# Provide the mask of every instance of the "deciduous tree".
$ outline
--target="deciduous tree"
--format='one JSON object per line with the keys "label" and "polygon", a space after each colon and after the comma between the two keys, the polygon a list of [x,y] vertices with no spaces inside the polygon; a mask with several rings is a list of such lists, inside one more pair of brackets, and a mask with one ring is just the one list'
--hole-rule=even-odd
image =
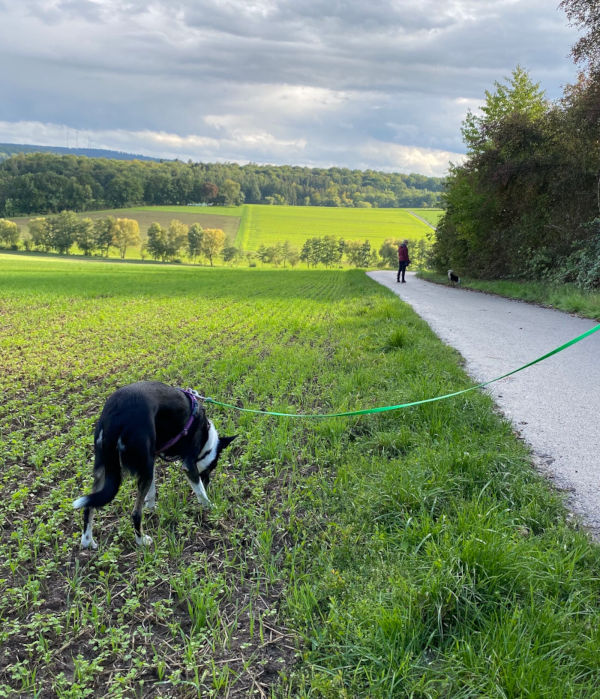
{"label": "deciduous tree", "polygon": [[167,234],[166,229],[157,222],[153,222],[148,229],[146,247],[151,257],[156,260],[160,259],[164,261],[166,259],[167,241]]}
{"label": "deciduous tree", "polygon": [[110,216],[109,216],[94,220],[93,227],[94,245],[106,257],[108,257],[110,247],[115,243],[115,218]]}
{"label": "deciduous tree", "polygon": [[138,220],[125,218],[117,218],[115,224],[114,241],[119,251],[121,259],[125,258],[127,248],[132,245],[139,245],[141,241]]}
{"label": "deciduous tree", "polygon": [[177,219],[172,219],[167,230],[167,246],[166,253],[167,259],[172,260],[176,258],[188,240],[188,226]]}
{"label": "deciduous tree", "polygon": [[0,245],[11,247],[17,245],[19,238],[19,230],[18,226],[15,222],[5,219],[0,219]]}
{"label": "deciduous tree", "polygon": [[49,239],[49,230],[44,217],[37,217],[29,221],[28,228],[30,237],[32,242],[35,246],[40,247],[45,251],[49,251],[51,248],[51,242]]}
{"label": "deciduous tree", "polygon": [[468,114],[463,125],[463,136],[468,149],[468,159],[461,165],[451,167],[445,194],[446,213],[438,225],[433,257],[437,270],[444,271],[451,267],[463,273],[493,277],[504,276],[516,272],[524,259],[530,256],[529,248],[539,246],[540,239],[549,235],[549,208],[547,197],[553,170],[557,164],[552,145],[554,137],[548,127],[548,115],[550,108],[537,84],[532,83],[525,71],[518,67],[506,83],[495,83],[496,92],[487,92],[481,116]]}
{"label": "deciduous tree", "polygon": [[343,248],[340,246],[338,241],[332,236],[324,236],[321,243],[319,252],[320,256],[319,261],[327,268],[335,264],[337,264],[341,261]]}
{"label": "deciduous tree", "polygon": [[563,0],[558,4],[565,12],[571,23],[587,32],[576,42],[572,49],[572,55],[576,63],[586,64],[592,72],[598,72],[600,68],[600,6],[597,0]]}
{"label": "deciduous tree", "polygon": [[75,241],[80,249],[81,249],[84,255],[91,255],[96,248],[96,239],[94,233],[94,225],[92,219],[88,218],[81,218],[78,225],[75,236]]}
{"label": "deciduous tree", "polygon": [[369,240],[362,242],[354,240],[356,241],[346,241],[345,249],[347,258],[350,264],[357,267],[368,267],[373,261],[373,253]]}
{"label": "deciduous tree", "polygon": [[61,213],[51,216],[46,219],[47,233],[47,238],[51,247],[61,254],[68,254],[72,245],[75,241],[79,225],[79,220],[74,211],[62,211]]}
{"label": "deciduous tree", "polygon": [[243,256],[243,251],[240,251],[237,247],[233,246],[225,246],[222,251],[222,255],[224,263],[230,262],[234,262],[239,259]]}
{"label": "deciduous tree", "polygon": [[225,206],[237,206],[244,202],[244,196],[242,192],[240,183],[230,179],[226,179],[221,185],[219,189],[219,193],[218,197]]}
{"label": "deciduous tree", "polygon": [[201,246],[201,252],[209,261],[211,268],[213,265],[213,260],[220,252],[224,246],[226,240],[226,236],[223,230],[219,229],[213,229],[209,228],[204,230]]}
{"label": "deciduous tree", "polygon": [[189,228],[187,235],[188,239],[188,254],[192,261],[194,262],[201,253],[201,244],[203,236],[203,230],[199,223],[193,223]]}
{"label": "deciduous tree", "polygon": [[510,77],[503,83],[495,81],[495,92],[485,91],[486,101],[481,107],[481,115],[477,115],[469,110],[462,126],[462,135],[470,155],[475,155],[488,147],[493,143],[495,130],[510,116],[517,114],[533,121],[544,115],[548,107],[545,97],[544,91],[540,89],[539,83],[533,83],[525,70],[517,66]]}

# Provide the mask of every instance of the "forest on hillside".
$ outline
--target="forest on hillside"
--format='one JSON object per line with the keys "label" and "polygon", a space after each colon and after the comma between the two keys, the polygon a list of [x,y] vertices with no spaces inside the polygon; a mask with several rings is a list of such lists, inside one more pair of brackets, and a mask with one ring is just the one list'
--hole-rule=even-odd
{"label": "forest on hillside", "polygon": [[14,155],[22,153],[47,152],[62,155],[70,155],[125,160],[145,160],[158,162],[162,159],[142,155],[113,150],[88,147],[72,147],[50,146],[8,143],[0,143],[0,162]]}
{"label": "forest on hillside", "polygon": [[573,48],[573,58],[583,68],[576,83],[566,86],[562,98],[554,103],[548,102],[538,83],[533,83],[525,70],[518,66],[505,82],[496,82],[494,91],[486,91],[486,100],[479,114],[468,113],[461,130],[467,149],[467,161],[451,168],[442,200],[446,212],[438,225],[433,258],[434,265],[441,273],[451,267],[461,274],[482,278],[517,278],[571,282],[588,289],[600,287],[600,16],[596,0],[562,0],[561,5],[572,23],[587,31]]}
{"label": "forest on hillside", "polygon": [[170,161],[157,162],[134,160],[128,161],[46,153],[18,153],[0,162],[0,216],[56,213],[64,210],[85,211],[141,205],[175,205],[198,204],[235,206],[244,203],[344,207],[433,207],[438,206],[443,185],[443,179],[414,174],[387,173],[371,170],[362,171],[339,168],[320,169],[292,166],[248,165]]}

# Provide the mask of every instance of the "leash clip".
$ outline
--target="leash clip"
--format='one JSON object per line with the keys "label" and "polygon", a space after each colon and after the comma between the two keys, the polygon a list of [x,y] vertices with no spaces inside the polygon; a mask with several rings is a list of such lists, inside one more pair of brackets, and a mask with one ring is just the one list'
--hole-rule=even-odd
{"label": "leash clip", "polygon": [[205,402],[209,402],[212,400],[204,396],[194,389],[190,388],[186,388],[186,392],[194,396],[200,405],[201,408]]}

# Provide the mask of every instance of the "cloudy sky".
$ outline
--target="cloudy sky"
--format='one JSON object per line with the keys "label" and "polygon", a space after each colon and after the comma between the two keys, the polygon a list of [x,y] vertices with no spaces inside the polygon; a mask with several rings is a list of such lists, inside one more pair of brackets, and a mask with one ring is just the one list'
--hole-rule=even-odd
{"label": "cloudy sky", "polygon": [[553,100],[577,74],[568,53],[577,36],[553,0],[0,0],[0,142],[107,148],[167,158],[361,168],[443,175],[450,160],[458,163],[464,150],[459,128],[468,108],[476,110],[496,80],[503,81],[519,63]]}

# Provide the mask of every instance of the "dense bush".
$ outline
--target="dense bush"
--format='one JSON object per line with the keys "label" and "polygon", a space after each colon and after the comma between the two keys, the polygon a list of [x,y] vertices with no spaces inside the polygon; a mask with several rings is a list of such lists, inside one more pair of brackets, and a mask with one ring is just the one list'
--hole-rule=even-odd
{"label": "dense bush", "polygon": [[487,94],[481,116],[468,115],[463,126],[463,134],[468,150],[468,158],[462,165],[453,167],[443,197],[447,211],[438,226],[433,255],[434,266],[440,273],[451,267],[463,274],[484,278],[570,279],[587,288],[598,286],[597,257],[598,173],[600,146],[597,136],[600,125],[600,74],[580,78],[577,84],[569,87],[560,103],[549,104],[537,85],[531,82],[526,72],[517,67],[507,84],[496,83],[496,92]]}
{"label": "dense bush", "polygon": [[574,282],[583,289],[591,290],[600,288],[600,218],[596,218],[586,226],[590,237],[580,244],[578,248],[562,262],[557,267],[554,274],[549,275],[559,281]]}

